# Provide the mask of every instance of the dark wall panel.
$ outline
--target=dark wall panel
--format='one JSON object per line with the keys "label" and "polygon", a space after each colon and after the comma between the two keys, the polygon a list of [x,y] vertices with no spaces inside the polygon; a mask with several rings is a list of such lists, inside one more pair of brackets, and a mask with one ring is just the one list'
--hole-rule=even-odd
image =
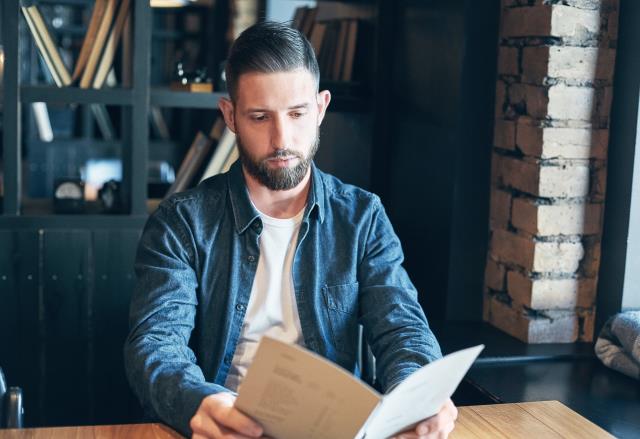
{"label": "dark wall panel", "polygon": [[98,230],[93,233],[92,257],[95,262],[94,269],[95,286],[92,333],[95,393],[96,409],[95,418],[98,423],[113,423],[129,421],[137,416],[137,404],[127,384],[123,364],[123,346],[128,330],[128,316],[129,302],[134,283],[134,274],[133,270],[135,251],[140,234],[138,230]]}
{"label": "dark wall panel", "polygon": [[45,363],[44,400],[46,415],[44,421],[49,425],[71,425],[81,420],[87,423],[91,419],[94,409],[92,397],[93,392],[91,376],[93,369],[90,353],[90,328],[93,294],[89,277],[90,267],[89,253],[91,233],[87,230],[51,230],[44,233],[43,262],[43,290],[45,319],[44,325]]}
{"label": "dark wall panel", "polygon": [[499,5],[499,1],[475,2],[468,0],[405,0],[395,2],[394,51],[388,58],[393,63],[391,108],[388,113],[392,131],[389,147],[389,182],[386,196],[383,200],[405,250],[406,267],[419,292],[419,299],[428,317],[433,320],[480,320],[482,316],[482,293],[487,241],[490,161]]}
{"label": "dark wall panel", "polygon": [[133,264],[140,229],[69,229],[41,229],[0,230],[0,362],[11,385],[23,387],[26,426],[73,425],[140,421],[140,410],[126,382],[122,358],[122,346],[127,333],[129,300],[134,282]]}

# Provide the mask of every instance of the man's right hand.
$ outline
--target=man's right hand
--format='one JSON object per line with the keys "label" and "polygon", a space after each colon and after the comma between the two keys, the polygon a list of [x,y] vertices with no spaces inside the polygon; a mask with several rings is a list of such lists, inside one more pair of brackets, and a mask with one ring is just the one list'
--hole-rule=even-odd
{"label": "man's right hand", "polygon": [[210,395],[204,398],[195,414],[190,421],[190,426],[193,433],[192,438],[195,439],[243,439],[258,438],[262,437],[263,431],[261,426],[235,408],[234,404],[236,397],[230,393],[221,393]]}

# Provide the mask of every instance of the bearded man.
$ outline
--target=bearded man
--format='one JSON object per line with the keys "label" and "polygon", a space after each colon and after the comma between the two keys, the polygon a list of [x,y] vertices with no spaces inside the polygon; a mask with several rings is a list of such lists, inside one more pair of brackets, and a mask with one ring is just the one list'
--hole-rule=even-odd
{"label": "bearded man", "polygon": [[[417,293],[402,265],[404,253],[378,197],[318,170],[312,159],[319,146],[319,129],[331,98],[329,90],[319,91],[319,68],[311,45],[301,33],[282,24],[262,22],[246,30],[232,45],[226,68],[229,97],[219,103],[227,126],[236,134],[240,158],[227,173],[208,178],[196,188],[170,197],[150,216],[140,240],[136,261],[137,284],[131,301],[130,332],[125,345],[125,364],[130,383],[148,414],[193,437],[262,437],[263,428],[234,407],[235,396],[263,334],[305,347],[357,374],[358,325],[376,357],[377,378],[382,392],[390,390],[421,366],[442,356],[417,299]],[[445,437],[452,430],[458,411],[449,400],[438,413],[402,435],[406,437]]]}

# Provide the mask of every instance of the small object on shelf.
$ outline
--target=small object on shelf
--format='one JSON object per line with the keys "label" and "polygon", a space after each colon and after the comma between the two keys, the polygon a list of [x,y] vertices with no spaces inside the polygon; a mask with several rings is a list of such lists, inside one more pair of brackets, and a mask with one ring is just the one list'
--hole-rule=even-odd
{"label": "small object on shelf", "polygon": [[98,197],[105,213],[121,213],[122,211],[121,182],[113,179],[105,182],[98,192]]}
{"label": "small object on shelf", "polygon": [[53,205],[55,213],[83,213],[85,205],[84,192],[84,181],[78,178],[61,178],[56,180],[54,187]]}
{"label": "small object on shelf", "polygon": [[213,92],[213,84],[211,78],[208,76],[206,67],[194,70],[193,72],[185,70],[184,63],[179,61],[176,65],[174,78],[171,84],[171,89],[180,91],[199,92]]}
{"label": "small object on shelf", "polygon": [[185,84],[177,82],[173,82],[170,89],[178,91],[201,92],[208,93],[213,92],[213,83],[187,83]]}

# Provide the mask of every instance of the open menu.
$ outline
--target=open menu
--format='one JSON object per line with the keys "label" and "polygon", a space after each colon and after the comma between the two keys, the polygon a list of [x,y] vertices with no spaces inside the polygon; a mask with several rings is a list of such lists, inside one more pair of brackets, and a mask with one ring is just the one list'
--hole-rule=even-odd
{"label": "open menu", "polygon": [[453,393],[471,365],[485,346],[480,345],[455,352],[422,367],[385,395],[381,395],[347,371],[324,358],[299,346],[285,343],[266,336],[261,339],[255,358],[240,387],[235,406],[263,426],[265,435],[279,439],[355,439],[383,439],[413,427],[422,420],[435,414]]}

